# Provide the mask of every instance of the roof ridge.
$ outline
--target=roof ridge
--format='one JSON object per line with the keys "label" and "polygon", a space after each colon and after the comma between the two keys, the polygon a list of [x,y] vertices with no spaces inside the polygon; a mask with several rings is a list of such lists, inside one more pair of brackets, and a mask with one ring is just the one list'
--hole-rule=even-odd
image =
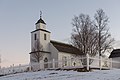
{"label": "roof ridge", "polygon": [[62,42],[53,40],[50,40],[50,42],[54,42],[67,45],[72,46],[74,45],[71,44]]}

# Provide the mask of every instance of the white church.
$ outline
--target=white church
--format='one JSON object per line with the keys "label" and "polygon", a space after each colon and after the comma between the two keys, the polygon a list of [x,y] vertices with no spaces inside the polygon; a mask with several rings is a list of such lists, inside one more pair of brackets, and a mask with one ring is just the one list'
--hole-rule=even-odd
{"label": "white church", "polygon": [[[41,60],[39,61],[47,62],[52,61],[54,59],[56,61],[60,60],[64,60],[71,59],[76,57],[76,55],[83,56],[83,55],[80,50],[76,48],[70,44],[68,44],[61,42],[51,40],[51,36],[50,38],[51,32],[46,29],[46,24],[44,20],[43,20],[41,16],[40,15],[40,19],[37,21],[35,30],[31,32],[31,47],[30,58],[30,62],[31,64],[36,62],[34,57],[33,56],[36,52],[40,52],[40,53],[44,54]],[[42,49],[41,49],[37,51],[36,50],[38,49],[35,49],[36,43],[38,40],[39,43],[37,43],[38,44],[42,45]],[[66,63],[62,64],[64,65],[68,65],[66,60]]]}

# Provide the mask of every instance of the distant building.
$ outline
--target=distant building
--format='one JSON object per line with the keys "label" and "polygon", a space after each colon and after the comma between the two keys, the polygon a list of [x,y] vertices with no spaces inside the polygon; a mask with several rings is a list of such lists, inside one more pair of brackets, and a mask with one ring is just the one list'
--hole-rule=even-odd
{"label": "distant building", "polygon": [[[40,18],[37,22],[36,24],[36,28],[35,30],[31,32],[31,50],[30,57],[30,61],[31,65],[33,63],[35,63],[35,59],[34,61],[33,58],[32,58],[35,53],[35,49],[34,51],[36,41],[38,40],[43,47],[43,50],[39,52],[42,52],[44,54],[42,60],[40,61],[49,62],[47,61],[52,61],[53,59],[58,60],[62,60],[71,59],[75,57],[75,55],[78,55],[83,56],[83,53],[78,49],[70,44],[67,44],[62,42],[54,41],[50,39],[51,32],[46,29],[46,24],[44,20],[43,20],[41,16]],[[66,61],[63,65],[68,65]]]}
{"label": "distant building", "polygon": [[116,68],[120,68],[120,64],[117,62],[120,62],[120,49],[114,49],[111,53],[109,57],[110,59],[111,57],[114,62],[113,63],[113,67]]}

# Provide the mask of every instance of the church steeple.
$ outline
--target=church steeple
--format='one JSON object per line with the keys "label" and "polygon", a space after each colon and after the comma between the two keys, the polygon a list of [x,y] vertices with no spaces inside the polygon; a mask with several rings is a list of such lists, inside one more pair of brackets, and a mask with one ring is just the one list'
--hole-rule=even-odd
{"label": "church steeple", "polygon": [[42,11],[40,11],[40,18],[36,23],[36,29],[44,29],[45,31],[46,27],[46,24],[44,20],[42,18]]}
{"label": "church steeple", "polygon": [[31,48],[31,52],[35,51],[32,49],[34,49],[36,45],[36,41],[39,40],[39,42],[43,47],[43,51],[45,51],[49,52],[49,48],[50,38],[50,33],[47,29],[46,31],[46,24],[42,19],[42,12],[40,12],[40,19],[37,21],[36,26],[36,30],[32,31],[31,34],[31,46],[32,44]]}
{"label": "church steeple", "polygon": [[46,24],[42,18],[42,11],[40,11],[40,18],[37,22],[36,24],[41,23]]}

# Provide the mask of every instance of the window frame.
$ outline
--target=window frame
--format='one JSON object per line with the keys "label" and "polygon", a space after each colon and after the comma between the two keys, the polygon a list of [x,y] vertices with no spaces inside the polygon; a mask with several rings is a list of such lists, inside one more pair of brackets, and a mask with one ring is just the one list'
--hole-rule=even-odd
{"label": "window frame", "polygon": [[35,32],[34,36],[34,40],[37,40],[37,34]]}
{"label": "window frame", "polygon": [[44,33],[44,40],[47,40],[47,34]]}

